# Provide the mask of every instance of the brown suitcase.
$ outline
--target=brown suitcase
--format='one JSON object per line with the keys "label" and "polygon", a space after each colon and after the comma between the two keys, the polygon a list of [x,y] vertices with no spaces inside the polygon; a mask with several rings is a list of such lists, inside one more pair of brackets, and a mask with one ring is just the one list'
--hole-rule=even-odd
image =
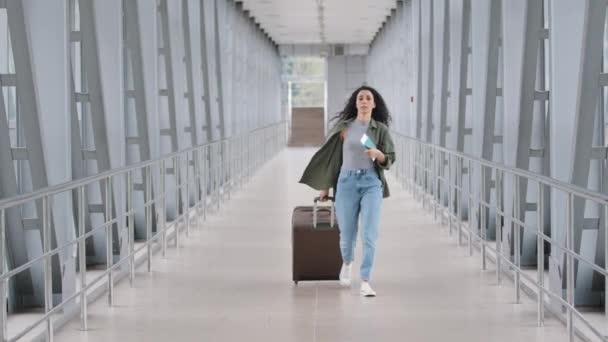
{"label": "brown suitcase", "polygon": [[297,285],[298,281],[315,280],[338,280],[342,261],[339,245],[339,229],[335,219],[333,201],[335,200],[331,197],[332,207],[323,206],[317,207],[318,197],[314,201],[314,206],[299,206],[294,209],[292,219],[293,282]]}

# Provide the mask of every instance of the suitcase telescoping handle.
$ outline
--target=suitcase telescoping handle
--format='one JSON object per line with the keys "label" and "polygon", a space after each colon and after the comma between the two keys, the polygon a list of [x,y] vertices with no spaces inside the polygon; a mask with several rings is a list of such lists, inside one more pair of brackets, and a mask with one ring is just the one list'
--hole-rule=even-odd
{"label": "suitcase telescoping handle", "polygon": [[[328,196],[327,199],[331,200],[331,210],[330,227],[334,228],[335,214],[335,201],[334,197]],[[320,201],[320,197],[316,197],[314,198],[313,217],[313,228],[317,228],[317,217],[318,201]]]}

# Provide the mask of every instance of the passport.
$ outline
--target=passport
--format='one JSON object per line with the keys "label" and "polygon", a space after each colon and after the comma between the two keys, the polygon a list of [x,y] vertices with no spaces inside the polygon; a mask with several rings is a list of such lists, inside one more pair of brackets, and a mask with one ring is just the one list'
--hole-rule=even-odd
{"label": "passport", "polygon": [[[360,140],[361,144],[367,149],[373,149],[377,148],[376,145],[371,138],[370,138],[365,134],[364,133]],[[375,161],[375,158],[372,158],[372,161]]]}

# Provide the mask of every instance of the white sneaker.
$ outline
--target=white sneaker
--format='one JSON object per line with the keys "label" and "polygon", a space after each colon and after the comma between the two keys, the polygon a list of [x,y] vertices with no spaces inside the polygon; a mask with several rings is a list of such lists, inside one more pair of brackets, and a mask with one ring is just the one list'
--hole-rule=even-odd
{"label": "white sneaker", "polygon": [[343,263],[342,266],[339,277],[339,281],[342,286],[347,287],[351,285],[351,277],[352,263],[348,265],[347,265]]}
{"label": "white sneaker", "polygon": [[368,282],[362,282],[360,290],[361,295],[365,297],[374,297],[376,296],[376,292],[372,289]]}

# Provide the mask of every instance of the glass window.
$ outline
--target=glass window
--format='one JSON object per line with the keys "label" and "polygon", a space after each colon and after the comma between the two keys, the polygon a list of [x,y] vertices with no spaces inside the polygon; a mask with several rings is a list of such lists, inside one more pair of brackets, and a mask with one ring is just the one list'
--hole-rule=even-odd
{"label": "glass window", "polygon": [[290,78],[305,77],[312,77],[325,78],[325,59],[321,58],[313,57],[287,57],[283,59],[283,67],[282,74]]}
{"label": "glass window", "polygon": [[[83,56],[82,45],[80,41],[71,41],[70,46],[71,47],[70,52],[71,75],[74,86],[74,92],[79,93],[87,93],[86,84],[86,75],[82,64],[83,62]],[[89,134],[86,128],[89,123],[88,115],[88,104],[84,102],[77,102],[76,106],[78,119],[80,124],[80,134],[83,148],[87,148],[87,143]],[[70,0],[70,27],[73,32],[80,32],[80,15],[79,2],[76,0]]]}
{"label": "glass window", "polygon": [[292,107],[324,107],[324,83],[292,83]]}
{"label": "glass window", "polygon": [[[8,27],[7,16],[6,10],[3,8],[0,12],[0,51],[2,51],[2,56],[0,56],[0,74],[15,74],[15,68],[13,60],[13,53],[11,45]],[[18,146],[17,125],[17,108],[16,87],[4,84],[3,83],[2,94],[5,106],[4,110],[8,118],[9,134],[12,147]]]}
{"label": "glass window", "polygon": [[292,81],[292,107],[324,107],[325,103],[325,86],[326,62],[324,58],[314,57],[287,57],[283,58],[282,69],[283,81]]}
{"label": "glass window", "polygon": [[[608,126],[608,105],[607,107],[608,99],[608,88],[606,85],[602,90],[602,97],[600,107],[602,113],[604,113],[603,117],[604,125],[604,141],[607,146],[608,144],[608,130],[607,132]],[[608,73],[608,17],[605,23],[604,33],[603,54],[603,65],[602,70],[603,68],[603,73]]]}

